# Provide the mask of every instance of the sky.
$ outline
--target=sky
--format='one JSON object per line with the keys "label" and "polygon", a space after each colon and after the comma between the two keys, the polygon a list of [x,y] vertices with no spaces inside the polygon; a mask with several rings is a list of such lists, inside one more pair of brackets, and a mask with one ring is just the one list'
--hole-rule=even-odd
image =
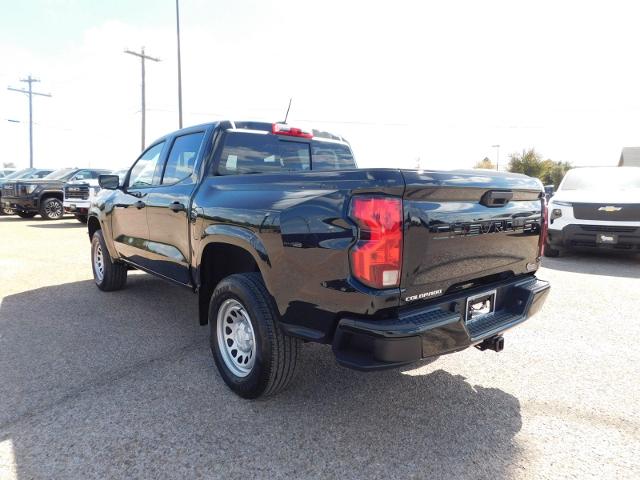
{"label": "sky", "polygon": [[[582,165],[616,165],[623,146],[640,146],[640,69],[637,27],[640,9],[638,1],[392,1],[180,0],[184,126],[227,118],[273,121],[283,120],[289,98],[293,98],[289,124],[325,129],[349,139],[360,167],[395,167],[435,169],[470,168],[483,157],[498,158],[505,168],[509,154],[533,147],[546,158]],[[36,167],[129,167],[140,153],[140,61],[123,50],[142,48],[161,62],[147,62],[147,143],[178,128],[175,0],[23,0],[0,0],[0,139],[4,161],[28,167],[28,97],[3,87],[26,88],[20,80],[30,74],[42,80],[33,89],[53,97],[34,97],[34,163]]]}

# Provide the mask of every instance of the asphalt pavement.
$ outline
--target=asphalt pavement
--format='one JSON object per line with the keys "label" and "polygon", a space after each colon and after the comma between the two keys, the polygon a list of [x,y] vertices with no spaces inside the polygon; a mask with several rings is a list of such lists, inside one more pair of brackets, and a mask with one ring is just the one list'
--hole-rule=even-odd
{"label": "asphalt pavement", "polygon": [[640,479],[640,347],[640,258],[577,254],[546,260],[538,277],[552,281],[552,291],[542,312],[506,335],[504,352],[470,350],[409,367],[374,373],[360,373],[337,366],[329,347],[305,344],[296,377],[287,391],[265,400],[248,401],[231,394],[217,374],[208,346],[208,328],[197,325],[197,298],[189,291],[138,272],[130,274],[126,290],[101,293],[92,282],[86,226],[71,218],[56,222],[1,216],[0,221],[0,479],[261,478],[302,478],[557,479],[561,478]]}

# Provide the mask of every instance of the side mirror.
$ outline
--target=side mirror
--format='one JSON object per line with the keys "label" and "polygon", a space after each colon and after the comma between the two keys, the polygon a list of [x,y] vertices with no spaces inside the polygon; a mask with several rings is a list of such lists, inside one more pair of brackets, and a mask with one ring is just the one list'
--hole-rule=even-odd
{"label": "side mirror", "polygon": [[99,175],[98,182],[101,188],[111,190],[117,190],[120,186],[120,179],[118,175],[104,174]]}

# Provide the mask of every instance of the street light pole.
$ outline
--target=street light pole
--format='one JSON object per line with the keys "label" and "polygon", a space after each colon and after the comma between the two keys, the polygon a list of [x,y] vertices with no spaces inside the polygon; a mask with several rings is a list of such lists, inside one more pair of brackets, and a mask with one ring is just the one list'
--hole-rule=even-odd
{"label": "street light pole", "polygon": [[141,60],[141,74],[142,78],[141,83],[141,138],[142,152],[145,148],[145,134],[146,112],[146,105],[145,82],[145,60],[151,60],[156,62],[160,62],[160,59],[145,55],[144,47],[141,47],[141,52],[136,52],[129,50],[125,50],[124,53],[130,54],[139,57]]}
{"label": "street light pole", "polygon": [[40,81],[36,78],[32,78],[30,74],[26,79],[22,79],[19,81],[23,82],[28,83],[28,90],[19,89],[8,87],[8,90],[27,94],[29,99],[29,141],[30,163],[29,161],[30,168],[33,168],[33,114],[32,99],[33,95],[38,95],[42,96],[51,97],[51,94],[46,94],[42,93],[34,92],[32,88],[32,84]]}
{"label": "street light pole", "polygon": [[496,171],[499,171],[499,153],[500,145],[498,144],[494,145],[491,146],[494,148],[496,148]]}
{"label": "street light pole", "polygon": [[179,0],[176,0],[176,17],[177,39],[177,56],[178,78],[178,99],[179,121],[179,126],[180,130],[183,126],[182,109],[182,95],[181,72],[181,59],[180,36],[180,31],[179,8]]}

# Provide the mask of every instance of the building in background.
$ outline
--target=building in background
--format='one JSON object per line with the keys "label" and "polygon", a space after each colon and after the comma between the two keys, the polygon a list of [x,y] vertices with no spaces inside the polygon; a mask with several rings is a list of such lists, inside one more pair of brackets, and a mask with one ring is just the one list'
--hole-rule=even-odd
{"label": "building in background", "polygon": [[623,147],[621,154],[619,164],[618,166],[640,166],[640,147]]}

